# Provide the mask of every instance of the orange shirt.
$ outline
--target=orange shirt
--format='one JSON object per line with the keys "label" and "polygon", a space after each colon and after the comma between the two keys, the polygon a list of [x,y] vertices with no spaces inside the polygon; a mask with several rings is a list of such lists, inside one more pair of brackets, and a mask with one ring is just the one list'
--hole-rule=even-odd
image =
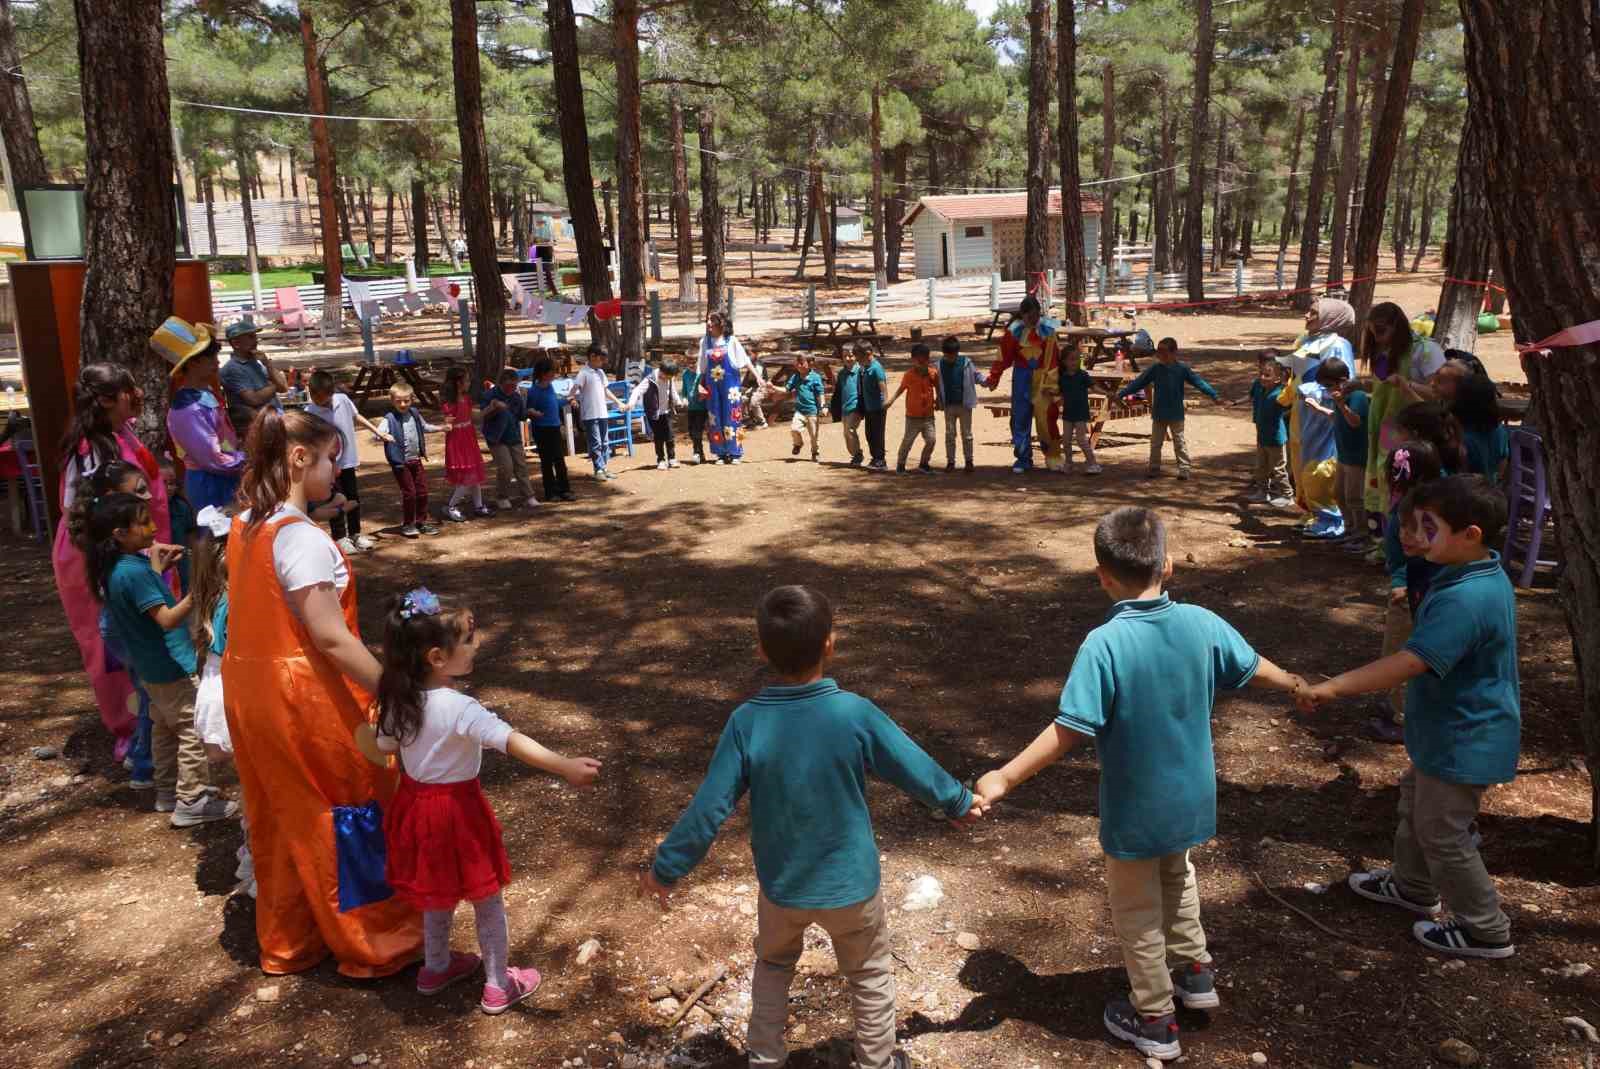
{"label": "orange shirt", "polygon": [[938,373],[931,365],[925,368],[914,365],[904,373],[902,387],[906,395],[906,413],[909,418],[931,417],[935,414]]}

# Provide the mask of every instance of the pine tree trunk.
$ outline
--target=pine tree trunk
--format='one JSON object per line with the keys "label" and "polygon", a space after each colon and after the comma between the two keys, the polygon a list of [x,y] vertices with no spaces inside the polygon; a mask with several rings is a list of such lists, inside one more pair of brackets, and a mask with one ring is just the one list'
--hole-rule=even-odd
{"label": "pine tree trunk", "polygon": [[301,8],[300,19],[309,108],[314,117],[310,120],[323,252],[324,286],[323,318],[326,323],[338,324],[341,318],[342,280],[342,261],[338,228],[338,208],[336,202],[336,160],[327,120],[328,109],[327,90],[311,13],[307,8]]}
{"label": "pine tree trunk", "polygon": [[215,214],[214,183],[212,174],[208,171],[203,175],[202,194],[204,200],[208,242],[208,248],[211,256],[216,257],[219,253]]}
{"label": "pine tree trunk", "polygon": [[277,179],[279,199],[283,199],[286,197],[284,177],[284,166],[282,158],[280,156],[277,160]]}
{"label": "pine tree trunk", "polygon": [[1359,155],[1360,105],[1358,94],[1359,66],[1354,23],[1348,8],[1349,0],[1337,0],[1335,17],[1343,27],[1349,53],[1349,61],[1345,65],[1345,101],[1339,172],[1336,178],[1330,248],[1329,286],[1343,286],[1347,228],[1351,198],[1356,181]]}
{"label": "pine tree trunk", "polygon": [[0,132],[14,190],[47,183],[49,179],[48,167],[41,148],[26,80],[22,70],[22,61],[17,47],[14,21],[11,14],[11,0],[0,0],[0,69],[14,73],[0,81]]}
{"label": "pine tree trunk", "polygon": [[476,312],[473,379],[468,388],[475,397],[485,381],[495,381],[505,364],[506,299],[498,265],[489,174],[489,160],[484,126],[478,26],[475,0],[451,0],[451,47],[458,134],[461,160],[461,220],[468,248],[473,277]]}
{"label": "pine tree trunk", "polygon": [[254,175],[255,159],[254,152],[244,142],[242,131],[236,129],[235,156],[240,177],[241,201],[246,257],[246,269],[254,278],[259,270],[258,244],[255,223],[253,217],[252,179]]}
{"label": "pine tree trunk", "polygon": [[605,224],[605,240],[615,251],[616,245],[616,223],[612,199],[612,182],[607,178],[601,182],[601,193]]}
{"label": "pine tree trunk", "polygon": [[887,286],[888,280],[885,258],[885,229],[883,187],[882,122],[880,100],[880,84],[874,80],[871,90],[870,140],[871,146],[871,212],[874,284],[881,290]]}
{"label": "pine tree trunk", "polygon": [[[351,248],[353,257],[355,243],[350,221],[348,199],[343,188],[342,178],[336,196],[336,208],[337,220],[340,238],[345,246]],[[342,248],[339,251],[342,258]]]}
{"label": "pine tree trunk", "polygon": [[669,95],[669,131],[673,152],[673,185],[672,204],[676,239],[679,282],[679,302],[686,305],[697,305],[700,300],[695,268],[691,218],[689,205],[687,158],[681,96],[674,88]]}
{"label": "pine tree trunk", "polygon": [[[1102,110],[1102,146],[1101,178],[1106,181],[1101,188],[1105,212],[1103,218],[1115,218],[1115,184],[1109,181],[1114,177],[1116,132],[1115,117],[1115,67],[1108,60],[1103,67],[1102,82],[1103,105]],[[1108,278],[1112,277],[1116,238],[1113,227],[1102,227],[1101,261]]]}
{"label": "pine tree trunk", "polygon": [[426,287],[430,271],[430,250],[427,229],[427,200],[425,187],[421,178],[413,178],[411,186],[411,208],[410,217],[413,245],[413,256],[415,273]]}
{"label": "pine tree trunk", "polygon": [[1030,0],[1028,17],[1029,35],[1028,106],[1026,123],[1027,157],[1026,192],[1026,212],[1024,234],[1024,262],[1025,284],[1028,292],[1033,292],[1047,267],[1048,188],[1045,173],[1045,144],[1050,102],[1050,71],[1047,64],[1050,0]]}
{"label": "pine tree trunk", "polygon": [[1060,297],[1065,303],[1065,315],[1074,324],[1087,324],[1087,288],[1079,154],[1080,148],[1079,119],[1076,108],[1076,34],[1074,4],[1066,2],[1057,4],[1057,69],[1059,170],[1061,179],[1062,271],[1060,278]]}
{"label": "pine tree trunk", "polygon": [[904,233],[903,221],[907,212],[906,186],[909,145],[903,141],[893,152],[893,168],[895,191],[885,229],[886,245],[886,270],[888,283],[898,283],[901,279],[901,261]]}
{"label": "pine tree trunk", "polygon": [[1152,254],[1152,265],[1155,272],[1162,274],[1172,271],[1172,216],[1175,205],[1176,168],[1175,121],[1171,114],[1169,85],[1163,77],[1160,83],[1160,166],[1163,172],[1155,177],[1156,189],[1154,200],[1154,232]]}
{"label": "pine tree trunk", "polygon": [[393,260],[395,200],[394,188],[386,183],[384,188],[386,193],[385,214],[385,229],[383,251],[383,263],[387,266],[392,266]]}
{"label": "pine tree trunk", "polygon": [[[1600,261],[1591,252],[1600,245],[1600,201],[1593,193],[1600,181],[1594,146],[1600,142],[1600,15],[1594,5],[1552,0],[1526,0],[1513,4],[1484,0],[1463,0],[1461,7],[1466,33],[1465,56],[1470,100],[1481,109],[1487,156],[1487,201],[1520,341],[1533,341],[1600,318]],[[1564,349],[1526,358],[1535,411],[1544,437],[1564,564],[1559,581],[1582,695],[1580,726],[1591,783],[1591,821],[1586,848],[1591,866],[1600,870],[1600,741],[1600,466],[1595,465],[1597,416],[1600,412],[1600,344]]]}
{"label": "pine tree trunk", "polygon": [[1423,189],[1418,216],[1418,243],[1413,256],[1410,273],[1418,273],[1432,236],[1432,225],[1435,208],[1434,198],[1437,186],[1437,173],[1429,167],[1422,179]]}
{"label": "pine tree trunk", "polygon": [[297,154],[296,150],[292,147],[288,150],[289,156],[288,174],[291,198],[296,200],[300,198],[298,179]]}
{"label": "pine tree trunk", "polygon": [[1224,113],[1219,119],[1217,137],[1217,159],[1213,186],[1212,249],[1210,260],[1210,268],[1213,273],[1217,272],[1225,254],[1224,211],[1221,193],[1223,182],[1227,136],[1227,117]]}
{"label": "pine tree trunk", "polygon": [[1188,167],[1188,186],[1184,216],[1184,243],[1188,298],[1192,301],[1205,300],[1203,248],[1203,219],[1205,184],[1205,163],[1211,70],[1215,45],[1215,28],[1212,16],[1212,0],[1197,0],[1197,34],[1195,50],[1194,80]]}
{"label": "pine tree trunk", "polygon": [[1327,184],[1326,177],[1331,155],[1332,133],[1338,93],[1338,79],[1345,43],[1343,22],[1336,22],[1332,28],[1330,42],[1324,58],[1324,85],[1318,108],[1316,140],[1303,216],[1299,263],[1296,278],[1293,305],[1297,310],[1309,310],[1318,295],[1313,291],[1322,222],[1323,199]]}
{"label": "pine tree trunk", "polygon": [[361,202],[365,234],[364,241],[370,251],[376,244],[375,236],[374,213],[372,198],[372,182],[367,180],[361,192]]}
{"label": "pine tree trunk", "polygon": [[715,139],[716,114],[708,102],[699,111],[699,134],[701,151],[702,235],[702,255],[704,263],[707,309],[724,308],[725,272],[723,215],[720,204],[719,170]]}
{"label": "pine tree trunk", "polygon": [[822,210],[822,185],[818,157],[821,141],[820,129],[814,126],[811,134],[809,160],[807,174],[806,203],[803,230],[800,240],[800,258],[794,278],[798,280],[804,279],[813,232],[820,235],[821,227],[820,221]]}
{"label": "pine tree trunk", "polygon": [[149,347],[149,337],[171,311],[176,253],[176,206],[172,189],[174,158],[160,0],[75,0],[85,145],[86,266],[80,317],[80,348],[84,363],[102,359],[128,366],[146,394],[138,434],[155,451],[164,441],[168,390],[167,366]]}
{"label": "pine tree trunk", "polygon": [[620,296],[623,300],[620,353],[615,355],[615,371],[624,371],[627,362],[642,358],[645,281],[645,243],[643,210],[642,143],[640,112],[640,84],[638,30],[639,0],[613,0],[612,17],[617,102],[616,157],[618,184],[618,244]]}
{"label": "pine tree trunk", "polygon": [[1493,257],[1493,239],[1485,176],[1488,147],[1483,113],[1476,101],[1470,101],[1460,143],[1454,191],[1449,212],[1443,259],[1445,279],[1438,298],[1434,338],[1442,347],[1474,351],[1477,337],[1477,318],[1485,288],[1461,283],[1486,282]]}
{"label": "pine tree trunk", "polygon": [[1419,45],[1426,0],[1404,0],[1400,22],[1395,34],[1395,49],[1381,114],[1374,129],[1357,238],[1354,270],[1357,281],[1353,282],[1350,302],[1356,311],[1358,320],[1364,319],[1372,303],[1388,184],[1399,144],[1404,132],[1405,113],[1413,67]]}
{"label": "pine tree trunk", "polygon": [[824,283],[827,289],[835,289],[838,283],[837,268],[837,192],[830,192],[826,201],[821,227],[820,242],[824,259]]}
{"label": "pine tree trunk", "polygon": [[1300,165],[1307,110],[1302,104],[1297,110],[1296,131],[1291,157],[1289,183],[1286,195],[1284,214],[1279,232],[1278,260],[1281,265],[1285,256],[1290,236],[1294,229],[1297,214],[1300,187],[1298,174]]}

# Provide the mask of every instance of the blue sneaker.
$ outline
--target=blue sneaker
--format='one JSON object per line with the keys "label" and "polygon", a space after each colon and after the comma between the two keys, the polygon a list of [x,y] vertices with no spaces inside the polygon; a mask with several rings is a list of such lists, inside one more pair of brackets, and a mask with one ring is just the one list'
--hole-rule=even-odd
{"label": "blue sneaker", "polygon": [[1127,998],[1113,1000],[1106,1005],[1102,1021],[1110,1034],[1133,1045],[1141,1055],[1163,1061],[1177,1060],[1182,1054],[1179,1038],[1179,1027],[1173,1014],[1148,1017],[1139,1014]]}
{"label": "blue sneaker", "polygon": [[1208,1010],[1220,1007],[1220,998],[1216,990],[1214,969],[1211,963],[1194,962],[1171,972],[1175,995],[1187,1010]]}

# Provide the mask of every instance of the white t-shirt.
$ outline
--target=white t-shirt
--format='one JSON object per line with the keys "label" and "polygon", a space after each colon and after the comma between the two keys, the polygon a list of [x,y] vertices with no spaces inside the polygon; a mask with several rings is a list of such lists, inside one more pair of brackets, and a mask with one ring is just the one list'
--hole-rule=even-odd
{"label": "white t-shirt", "polygon": [[359,465],[359,455],[355,429],[356,410],[352,401],[342,393],[336,392],[332,395],[331,404],[325,408],[314,403],[307,403],[305,407],[308,412],[324,419],[336,427],[341,434],[342,446],[339,462],[340,469],[352,469]]}
{"label": "white t-shirt", "polygon": [[589,366],[581,368],[574,382],[573,390],[578,394],[580,419],[584,421],[607,418],[609,406],[606,400],[608,379],[605,372]]}
{"label": "white t-shirt", "polygon": [[449,688],[425,690],[422,721],[414,738],[403,746],[398,738],[378,732],[376,739],[377,748],[388,753],[399,752],[406,775],[422,783],[452,783],[475,779],[480,773],[482,748],[487,747],[504,752],[514,729],[470,696]]}
{"label": "white t-shirt", "polygon": [[[324,583],[331,583],[340,594],[349,586],[350,576],[348,564],[330,535],[314,522],[287,524],[276,536],[273,543],[274,572],[285,594]],[[269,524],[286,513],[309,520],[305,513],[287,504],[279,506],[268,519]],[[240,515],[246,523],[250,518],[250,509]]]}

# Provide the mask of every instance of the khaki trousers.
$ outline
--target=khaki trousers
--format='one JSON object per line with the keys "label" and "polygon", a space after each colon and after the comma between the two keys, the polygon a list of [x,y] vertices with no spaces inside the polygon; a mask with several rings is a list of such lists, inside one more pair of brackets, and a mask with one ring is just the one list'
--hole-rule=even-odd
{"label": "khaki trousers", "polygon": [[927,466],[935,449],[936,440],[935,417],[931,415],[923,417],[908,416],[905,421],[905,431],[898,453],[897,468],[905,468],[909,453],[917,437],[921,436],[924,440],[920,461],[920,465]]}
{"label": "khaki trousers", "polygon": [[855,1063],[858,1069],[891,1069],[895,1038],[895,979],[889,934],[881,894],[855,905],[827,910],[794,910],[775,905],[762,893],[759,898],[751,1015],[746,1039],[750,1067],[780,1066],[787,1057],[784,1035],[788,1013],[788,994],[807,928],[813,922],[824,929],[830,937],[840,972],[846,977],[850,989],[855,1026]]}
{"label": "khaki trousers", "polygon": [[790,428],[794,445],[798,450],[804,443],[802,432],[809,437],[812,459],[818,457],[818,445],[817,440],[820,419],[818,414],[804,414],[796,411],[791,419]]}
{"label": "khaki trousers", "polygon": [[857,410],[845,414],[843,420],[844,437],[847,451],[852,459],[859,460],[863,457],[863,453],[859,434],[859,430],[865,418],[863,411]]}
{"label": "khaki trousers", "polygon": [[496,498],[504,500],[512,498],[511,490],[515,487],[517,498],[516,503],[521,503],[534,496],[528,474],[522,445],[493,444],[490,449],[496,468]]}
{"label": "khaki trousers", "polygon": [[1510,922],[1500,907],[1497,891],[1471,838],[1470,824],[1477,818],[1485,786],[1449,783],[1412,768],[1407,769],[1399,782],[1398,823],[1393,844],[1393,874],[1400,891],[1414,902],[1427,903],[1442,899],[1470,935],[1488,942],[1506,942],[1510,936]]}
{"label": "khaki trousers", "polygon": [[954,404],[945,406],[945,444],[948,463],[954,464],[956,456],[956,442],[958,425],[965,462],[971,463],[973,459],[974,440],[973,435],[973,409],[961,404]]}
{"label": "khaki trousers", "polygon": [[1171,437],[1180,474],[1187,475],[1191,468],[1191,459],[1186,443],[1184,421],[1171,422],[1152,419],[1152,425],[1149,470],[1153,473],[1160,473],[1163,444],[1167,437]]}
{"label": "khaki trousers", "polygon": [[1365,466],[1339,463],[1337,467],[1336,491],[1339,507],[1344,518],[1346,535],[1359,534],[1365,536],[1368,530],[1367,517],[1365,506]]}
{"label": "khaki trousers", "polygon": [[200,799],[209,789],[209,765],[204,747],[194,727],[194,712],[196,685],[192,679],[181,679],[170,683],[141,682],[149,696],[152,733],[153,778],[158,796],[174,792],[178,803],[191,803]]}
{"label": "khaki trousers", "polygon": [[1267,446],[1258,444],[1256,451],[1256,459],[1253,482],[1272,498],[1291,498],[1293,491],[1288,477],[1287,468],[1286,449],[1284,445]]}
{"label": "khaki trousers", "polygon": [[[1388,601],[1386,608],[1382,656],[1386,657],[1400,650],[1410,638],[1412,630],[1412,621],[1408,603],[1403,600],[1398,603]],[[1406,688],[1403,684],[1389,692],[1388,700],[1396,722],[1404,721]]]}
{"label": "khaki trousers", "polygon": [[1106,856],[1107,883],[1114,930],[1120,942],[1132,990],[1131,1002],[1138,1012],[1148,1017],[1174,1013],[1173,986],[1169,970],[1197,962],[1211,962],[1201,924],[1196,874],[1186,851],[1160,857],[1129,861]]}

